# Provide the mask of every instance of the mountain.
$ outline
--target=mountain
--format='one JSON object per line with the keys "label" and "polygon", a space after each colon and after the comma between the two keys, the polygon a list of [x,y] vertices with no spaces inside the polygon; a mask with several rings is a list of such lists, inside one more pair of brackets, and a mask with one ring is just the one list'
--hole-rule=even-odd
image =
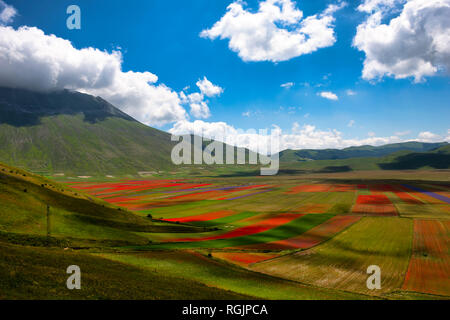
{"label": "mountain", "polygon": [[[172,142],[170,134],[150,127],[139,122],[101,98],[82,93],[64,90],[45,92],[36,92],[22,89],[0,88],[0,161],[38,173],[92,176],[121,175],[154,172],[162,170],[176,170],[171,160],[172,148],[179,142]],[[202,150],[211,143],[202,141]],[[243,149],[248,160],[250,150]],[[218,168],[208,167],[210,173]],[[234,166],[226,166],[226,169],[233,170]],[[195,145],[191,150],[193,155]],[[238,155],[235,150],[235,160]]]}
{"label": "mountain", "polygon": [[429,152],[413,152],[395,153],[390,156],[388,161],[382,162],[378,164],[382,169],[387,170],[399,170],[427,168],[440,169],[450,169],[450,145],[445,145],[441,147]]}
{"label": "mountain", "polygon": [[450,145],[446,144],[439,148],[426,152],[398,151],[383,157],[375,157],[353,158],[343,159],[285,162],[281,163],[281,172],[285,171],[290,172],[294,169],[298,171],[319,172],[327,173],[338,172],[344,172],[362,170],[408,170],[431,169],[450,169]]}
{"label": "mountain", "polygon": [[401,151],[422,152],[426,152],[437,149],[448,144],[447,142],[435,143],[425,143],[412,141],[403,143],[389,144],[381,146],[372,146],[368,145],[355,147],[351,147],[343,149],[330,149],[316,150],[312,149],[294,150],[290,150],[290,149],[280,152],[280,162],[293,162],[309,160],[330,160],[355,158],[376,157],[382,157],[397,152]]}
{"label": "mountain", "polygon": [[29,169],[35,172],[93,175],[97,174],[110,175],[143,171],[152,171],[172,168],[170,157],[173,144],[168,133],[152,128],[137,121],[101,98],[81,93],[66,90],[49,92],[36,92],[22,89],[0,88],[0,158],[1,162]]}

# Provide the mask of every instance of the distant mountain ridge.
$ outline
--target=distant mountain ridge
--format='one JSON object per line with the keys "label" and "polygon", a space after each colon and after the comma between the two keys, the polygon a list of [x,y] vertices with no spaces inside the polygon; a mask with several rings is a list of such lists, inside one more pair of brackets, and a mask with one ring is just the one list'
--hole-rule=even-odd
{"label": "distant mountain ridge", "polygon": [[405,150],[395,152],[383,157],[371,157],[357,158],[322,160],[299,161],[293,162],[281,162],[282,169],[295,169],[302,172],[318,172],[325,173],[342,172],[366,170],[419,170],[450,169],[450,144],[446,144],[432,151],[422,152],[413,152]]}
{"label": "distant mountain ridge", "polygon": [[421,152],[426,152],[438,149],[449,144],[447,142],[429,143],[410,141],[410,142],[390,144],[379,146],[372,146],[368,145],[351,147],[343,149],[329,149],[317,150],[311,149],[293,150],[289,149],[280,152],[280,162],[294,162],[310,160],[332,160],[356,158],[375,157],[383,157],[400,151]]}

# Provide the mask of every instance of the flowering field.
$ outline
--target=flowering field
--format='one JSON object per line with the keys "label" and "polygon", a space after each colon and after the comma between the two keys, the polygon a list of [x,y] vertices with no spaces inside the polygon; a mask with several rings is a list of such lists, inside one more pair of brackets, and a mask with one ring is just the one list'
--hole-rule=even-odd
{"label": "flowering field", "polygon": [[360,217],[354,216],[334,216],[334,217],[296,237],[286,239],[268,243],[250,246],[248,248],[263,250],[282,250],[303,249],[307,249],[317,245],[331,238],[343,230],[347,228],[356,222],[359,221]]}
{"label": "flowering field", "polygon": [[358,214],[370,216],[394,216],[398,214],[394,206],[386,195],[382,194],[376,194],[374,195],[359,195],[356,201],[356,203],[353,207],[352,212]]}
{"label": "flowering field", "polygon": [[420,220],[414,220],[414,229],[413,252],[403,286],[404,290],[421,292],[442,295],[450,295],[450,258],[449,254],[450,250],[450,221]]}
{"label": "flowering field", "polygon": [[218,219],[229,216],[234,214],[234,211],[228,210],[221,210],[223,211],[219,211],[202,214],[197,215],[178,218],[164,219],[162,220],[167,221],[181,222],[186,223],[193,222],[208,221]]}
{"label": "flowering field", "polygon": [[262,220],[244,227],[237,228],[233,230],[223,234],[201,238],[186,238],[174,239],[170,241],[177,242],[202,241],[221,239],[226,239],[239,237],[246,236],[263,232],[280,226],[300,217],[302,215],[294,214],[281,214],[274,217],[268,218]]}
{"label": "flowering field", "polygon": [[[151,215],[154,222],[163,222],[204,228],[204,232],[183,234],[175,233],[147,234],[152,243],[146,249],[185,250],[191,252],[207,250],[213,258],[245,268],[250,268],[281,277],[309,282],[315,285],[372,294],[358,283],[365,277],[358,268],[363,268],[368,260],[383,266],[386,277],[384,292],[400,290],[439,295],[449,295],[449,260],[448,249],[450,206],[446,200],[450,189],[445,186],[368,183],[318,183],[266,181],[231,183],[225,181],[168,179],[164,180],[128,180],[106,183],[69,183],[72,188],[132,211],[141,216]],[[338,263],[332,278],[325,281],[323,271],[330,270],[330,264]],[[386,259],[391,254],[399,255],[393,264],[389,264]],[[297,269],[303,270],[305,274],[292,273]],[[396,232],[403,233],[401,242]],[[343,256],[339,258],[333,252],[339,252]],[[298,255],[290,256],[297,251]]]}

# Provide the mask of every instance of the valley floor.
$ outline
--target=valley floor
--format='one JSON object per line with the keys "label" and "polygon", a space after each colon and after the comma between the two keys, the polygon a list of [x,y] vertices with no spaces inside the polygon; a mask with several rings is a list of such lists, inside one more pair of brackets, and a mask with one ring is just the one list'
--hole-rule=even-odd
{"label": "valley floor", "polygon": [[[450,181],[449,171],[391,172],[389,177],[382,172],[343,173],[265,177],[238,176],[167,179],[128,179],[98,182],[90,180],[67,181],[50,190],[38,179],[9,172],[0,179],[0,265],[0,299],[42,298],[61,299],[256,299],[450,299],[450,293]],[[83,290],[67,290],[65,285],[67,265],[79,265],[83,275]],[[373,290],[367,287],[367,268],[374,265],[381,269],[381,288]],[[48,228],[44,209],[39,207],[42,203],[51,203],[51,235],[47,237]]]}

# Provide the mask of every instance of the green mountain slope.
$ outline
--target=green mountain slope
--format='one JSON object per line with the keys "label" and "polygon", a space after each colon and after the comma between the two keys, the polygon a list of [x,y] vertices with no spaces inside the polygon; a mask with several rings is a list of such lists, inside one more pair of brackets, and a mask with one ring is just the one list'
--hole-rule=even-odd
{"label": "green mountain slope", "polygon": [[280,153],[280,162],[290,162],[310,160],[329,160],[354,158],[373,157],[382,157],[400,151],[425,152],[430,151],[449,144],[445,142],[439,143],[426,143],[411,141],[411,142],[391,144],[380,146],[365,146],[351,147],[343,149],[334,149],[314,150],[310,149],[298,150],[285,150]]}
{"label": "green mountain slope", "polygon": [[[37,92],[19,89],[0,88],[0,161],[38,173],[47,175],[56,174],[92,176],[119,175],[135,175],[140,172],[154,172],[162,170],[177,170],[171,159],[171,153],[174,145],[178,143],[171,141],[171,135],[138,122],[101,98],[66,90],[50,92]],[[244,149],[247,160],[250,152]],[[211,142],[203,142],[203,149]]]}
{"label": "green mountain slope", "polygon": [[450,169],[450,145],[446,145],[432,151],[428,152],[395,153],[386,159],[387,161],[381,162],[378,164],[382,169],[389,170],[401,170],[410,169],[408,170],[425,168],[434,169]]}
{"label": "green mountain slope", "polygon": [[67,90],[47,93],[41,93],[18,89],[0,88],[0,162],[2,162],[29,169],[35,172],[77,174],[89,175],[94,174],[120,174],[171,168],[170,154],[173,145],[169,134],[142,124],[125,114],[101,98]]}

